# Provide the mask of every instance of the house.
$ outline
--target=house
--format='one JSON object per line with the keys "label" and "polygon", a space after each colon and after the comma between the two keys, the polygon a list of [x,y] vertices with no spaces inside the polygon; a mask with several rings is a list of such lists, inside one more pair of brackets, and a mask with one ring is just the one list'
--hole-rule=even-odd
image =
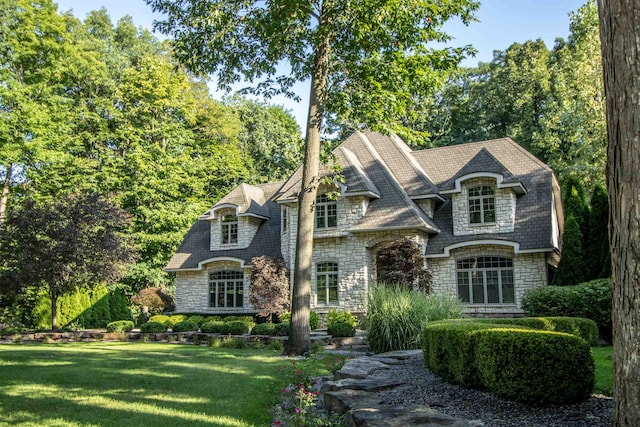
{"label": "house", "polygon": [[[376,284],[376,252],[383,243],[409,237],[423,248],[426,266],[432,272],[434,292],[457,295],[464,303],[466,314],[480,316],[509,316],[522,314],[521,301],[525,290],[547,285],[549,273],[558,265],[563,218],[559,184],[551,169],[509,138],[414,151],[398,137],[371,132],[356,132],[334,150],[334,161],[341,166],[344,183],[322,184],[318,190],[314,239],[311,307],[320,313],[336,308],[358,312],[365,312],[368,291]],[[191,229],[165,269],[176,273],[176,307],[179,312],[216,313],[255,313],[249,303],[251,259],[259,255],[281,256],[290,269],[294,258],[297,218],[297,195],[301,187],[301,167],[287,181],[260,185],[241,184],[204,213]],[[323,174],[331,175],[331,164],[323,167]],[[328,192],[338,192],[337,198],[327,196]]]}

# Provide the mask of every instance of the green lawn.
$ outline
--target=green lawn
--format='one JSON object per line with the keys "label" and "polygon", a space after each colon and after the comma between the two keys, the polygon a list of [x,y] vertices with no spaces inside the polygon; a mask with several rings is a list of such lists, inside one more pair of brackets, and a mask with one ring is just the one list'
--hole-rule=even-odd
{"label": "green lawn", "polygon": [[267,426],[271,418],[269,412],[283,383],[282,366],[288,362],[273,351],[242,350],[148,343],[73,343],[75,344],[0,345],[0,425],[67,426],[196,426]]}
{"label": "green lawn", "polygon": [[608,396],[613,396],[613,369],[612,364],[613,346],[608,346],[606,347],[596,347],[592,348],[592,353],[596,365],[594,394],[602,394]]}

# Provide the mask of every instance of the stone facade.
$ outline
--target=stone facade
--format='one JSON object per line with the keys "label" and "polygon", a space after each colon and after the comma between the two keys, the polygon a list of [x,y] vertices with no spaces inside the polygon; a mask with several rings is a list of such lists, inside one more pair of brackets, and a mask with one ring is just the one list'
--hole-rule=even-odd
{"label": "stone facade", "polygon": [[[514,228],[516,207],[516,195],[510,188],[497,188],[495,179],[489,178],[475,178],[464,182],[461,187],[462,192],[452,194],[452,199],[453,221],[454,228],[453,232],[455,236],[489,233],[502,233],[513,232]],[[495,192],[495,201],[496,219],[495,223],[487,224],[470,224],[469,219],[468,188],[485,185],[492,187]]]}
{"label": "stone facade", "polygon": [[211,225],[210,232],[210,250],[229,249],[238,249],[247,248],[251,243],[261,223],[260,219],[250,216],[238,216],[238,241],[234,244],[222,244],[222,216],[230,214],[236,214],[235,209],[225,209],[218,212],[215,219],[210,221]]}
{"label": "stone facade", "polygon": [[494,245],[481,245],[464,247],[451,252],[451,256],[446,258],[433,258],[428,260],[428,267],[433,276],[433,291],[439,294],[457,295],[456,261],[465,258],[483,256],[498,256],[513,259],[515,295],[515,304],[466,304],[465,313],[469,315],[523,315],[521,308],[522,297],[527,290],[547,285],[546,268],[546,257],[544,253],[514,254],[513,247]]}
{"label": "stone facade", "polygon": [[[176,273],[176,288],[175,297],[176,311],[182,313],[210,313],[214,314],[235,313],[254,313],[257,311],[252,308],[249,302],[250,267],[242,267],[239,262],[227,261],[217,261],[205,265],[203,269],[198,271],[180,271]],[[224,270],[241,271],[244,273],[243,298],[243,308],[221,308],[209,306],[210,295],[209,286],[209,273]]]}

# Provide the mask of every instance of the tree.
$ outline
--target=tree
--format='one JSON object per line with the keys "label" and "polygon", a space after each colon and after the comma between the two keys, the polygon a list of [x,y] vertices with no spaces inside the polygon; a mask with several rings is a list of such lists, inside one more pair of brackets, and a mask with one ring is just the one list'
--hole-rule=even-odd
{"label": "tree", "polygon": [[441,70],[454,67],[468,50],[447,48],[437,49],[428,42],[449,40],[441,26],[449,17],[460,16],[466,24],[479,4],[470,0],[441,1],[391,0],[383,3],[371,0],[313,0],[309,1],[275,0],[264,1],[198,0],[179,2],[168,0],[145,0],[156,10],[169,18],[155,24],[155,28],[172,37],[176,57],[191,70],[201,74],[216,73],[217,85],[225,90],[238,81],[254,82],[253,93],[270,96],[279,93],[296,98],[291,86],[298,81],[311,79],[301,187],[298,199],[298,223],[294,265],[291,331],[285,352],[289,354],[303,354],[310,349],[309,328],[314,209],[319,178],[322,125],[328,117],[353,128],[370,127],[379,130],[393,130],[399,127],[410,103],[412,92],[428,92],[441,77]]}
{"label": "tree", "polygon": [[126,273],[126,266],[136,258],[131,239],[120,232],[129,220],[129,216],[110,200],[93,193],[89,194],[70,194],[54,202],[46,203],[26,202],[18,209],[11,211],[0,234],[0,285],[2,290],[29,287],[46,290],[51,301],[52,316],[51,323],[53,331],[57,329],[57,301],[59,297],[82,287],[91,288],[100,283],[116,281]]}
{"label": "tree", "polygon": [[376,264],[377,278],[378,282],[393,285],[398,285],[406,288],[410,290],[420,290],[428,293],[430,291],[431,279],[431,274],[425,267],[421,247],[408,237],[400,240],[389,242],[381,245],[377,251],[376,260]]}
{"label": "tree", "polygon": [[578,221],[573,214],[569,214],[566,219],[563,237],[562,252],[562,256],[552,284],[561,286],[570,285],[575,285],[586,281],[588,277],[588,266],[585,260],[583,249],[583,238]]}
{"label": "tree", "polygon": [[610,242],[612,265],[613,298],[614,390],[614,405],[613,426],[634,426],[640,419],[640,318],[640,220],[640,205],[637,198],[640,193],[640,144],[638,140],[638,124],[640,120],[640,109],[638,105],[638,95],[640,91],[640,4],[634,1],[602,0],[599,5],[603,70],[605,85],[608,142],[607,175],[610,209]]}
{"label": "tree", "polygon": [[251,262],[252,267],[251,274],[250,294],[249,299],[251,304],[257,309],[260,316],[266,317],[271,321],[274,314],[279,315],[290,310],[290,289],[287,269],[282,259],[274,259],[264,256],[260,257],[254,257]]}
{"label": "tree", "polygon": [[601,185],[596,185],[591,196],[588,231],[588,241],[585,247],[585,253],[590,273],[589,279],[607,278],[611,276],[611,260],[608,240],[609,210],[608,195],[606,189]]}

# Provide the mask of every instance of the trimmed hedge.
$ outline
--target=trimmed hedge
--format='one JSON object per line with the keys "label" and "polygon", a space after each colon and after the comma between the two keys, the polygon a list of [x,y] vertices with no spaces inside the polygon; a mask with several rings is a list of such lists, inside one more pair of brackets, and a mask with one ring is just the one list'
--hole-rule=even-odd
{"label": "trimmed hedge", "polygon": [[173,325],[172,330],[172,332],[182,332],[197,331],[198,329],[198,325],[188,320],[186,320],[177,323]]}
{"label": "trimmed hedge", "polygon": [[533,289],[526,292],[523,298],[522,307],[528,316],[562,316],[587,318],[593,320],[597,325],[601,336],[610,342],[611,338],[612,287],[610,279],[600,279],[572,286],[549,286]]}
{"label": "trimmed hedge", "polygon": [[[320,326],[321,319],[319,314],[318,313],[314,311],[310,311],[310,318],[309,320],[310,324],[310,328],[311,330],[315,330],[319,328]],[[290,322],[291,318],[291,314],[290,312],[286,312],[279,315],[279,319],[281,323],[287,322],[291,323]]]}
{"label": "trimmed hedge", "polygon": [[356,330],[353,324],[348,322],[338,322],[330,325],[327,330],[328,334],[334,337],[354,337]]}
{"label": "trimmed hedge", "polygon": [[275,324],[271,323],[260,323],[262,324],[257,324],[251,331],[251,335],[273,335],[273,333],[275,329]]}
{"label": "trimmed hedge", "polygon": [[148,320],[148,322],[153,322],[162,323],[169,327],[169,316],[162,314],[158,314],[151,316]]}
{"label": "trimmed hedge", "polygon": [[357,319],[348,311],[332,309],[328,312],[327,317],[327,328],[329,329],[334,325],[340,323],[346,323],[351,325],[355,328],[357,324]]}
{"label": "trimmed hedge", "polygon": [[590,345],[580,338],[569,334],[545,331],[499,330],[479,330],[476,352],[478,371],[482,384],[497,396],[518,401],[537,403],[573,403],[588,399],[595,384],[595,364],[591,354]]}
{"label": "trimmed hedge", "polygon": [[290,331],[290,323],[288,322],[283,322],[276,324],[272,335],[275,336],[288,336]]}
{"label": "trimmed hedge", "polygon": [[243,335],[249,333],[250,327],[245,321],[239,320],[235,320],[233,321],[225,322],[227,326],[227,330],[229,334],[234,335]]}
{"label": "trimmed hedge", "polygon": [[205,317],[200,315],[191,315],[193,316],[189,316],[187,320],[195,324],[199,327],[201,324],[205,322]]}
{"label": "trimmed hedge", "polygon": [[118,321],[110,322],[107,326],[107,331],[110,332],[127,332],[131,331],[134,327],[134,325],[133,321],[129,320],[122,320]]}
{"label": "trimmed hedge", "polygon": [[164,323],[154,321],[150,321],[141,325],[140,330],[144,333],[161,333],[166,332],[167,328],[166,324]]}
{"label": "trimmed hedge", "polygon": [[595,322],[589,319],[576,317],[527,317],[523,318],[506,319],[504,318],[496,319],[483,319],[478,321],[485,323],[498,324],[503,324],[521,326],[534,329],[568,333],[581,338],[587,342],[592,346],[598,346],[598,328]]}
{"label": "trimmed hedge", "polygon": [[226,334],[228,330],[226,322],[218,321],[207,321],[200,326],[200,331],[204,333],[213,333]]}
{"label": "trimmed hedge", "polygon": [[[576,402],[590,396],[594,383],[594,364],[588,343],[581,337],[565,333],[529,328],[523,325],[562,325],[565,319],[553,322],[548,319],[518,319],[520,325],[507,324],[506,319],[493,319],[471,320],[466,319],[432,322],[425,326],[422,332],[422,345],[426,367],[447,381],[469,387],[486,388],[500,396],[521,401],[543,403],[555,402],[559,403]],[[567,322],[572,325],[582,322]]]}

